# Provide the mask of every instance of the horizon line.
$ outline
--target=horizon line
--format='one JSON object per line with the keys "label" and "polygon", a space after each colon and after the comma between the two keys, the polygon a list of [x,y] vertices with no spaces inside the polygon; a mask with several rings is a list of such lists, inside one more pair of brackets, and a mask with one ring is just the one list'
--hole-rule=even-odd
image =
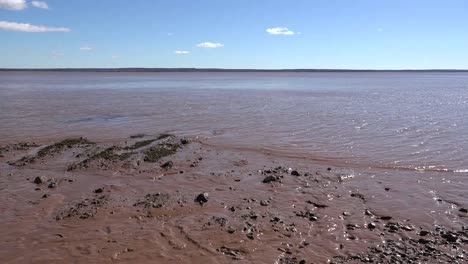
{"label": "horizon line", "polygon": [[89,72],[163,72],[468,72],[468,69],[350,69],[342,68],[344,69],[311,68],[291,68],[277,69],[233,68],[188,68],[184,67],[174,68],[150,67],[121,67],[115,68],[99,67],[95,68],[67,67],[62,67],[58,68],[0,68],[0,71],[48,71]]}

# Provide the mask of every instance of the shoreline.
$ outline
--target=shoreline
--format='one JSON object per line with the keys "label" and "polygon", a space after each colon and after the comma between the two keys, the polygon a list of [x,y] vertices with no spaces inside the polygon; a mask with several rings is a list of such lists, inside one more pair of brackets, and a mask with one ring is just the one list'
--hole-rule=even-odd
{"label": "shoreline", "polygon": [[337,167],[326,163],[242,150],[210,146],[189,138],[182,138],[171,135],[135,135],[125,140],[96,143],[80,138],[49,142],[43,145],[30,144],[11,144],[2,147],[0,171],[1,197],[3,201],[0,233],[2,237],[0,263],[36,262],[59,263],[67,262],[172,263],[206,262],[213,263],[361,263],[373,261],[380,263],[442,262],[463,263],[468,249],[467,206],[451,199],[450,193],[430,192],[434,184],[422,175],[406,177],[415,171],[399,172],[407,184],[388,176],[393,172]]}

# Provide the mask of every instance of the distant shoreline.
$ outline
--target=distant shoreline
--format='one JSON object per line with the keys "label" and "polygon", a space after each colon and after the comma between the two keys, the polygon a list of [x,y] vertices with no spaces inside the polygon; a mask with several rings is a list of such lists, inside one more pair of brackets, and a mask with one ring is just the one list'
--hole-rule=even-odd
{"label": "distant shoreline", "polygon": [[360,72],[364,73],[373,72],[439,72],[445,73],[450,72],[468,72],[468,69],[411,69],[384,70],[362,69],[234,69],[212,68],[34,68],[0,68],[0,72],[288,72],[315,72],[324,73],[331,72],[329,73],[352,72]]}

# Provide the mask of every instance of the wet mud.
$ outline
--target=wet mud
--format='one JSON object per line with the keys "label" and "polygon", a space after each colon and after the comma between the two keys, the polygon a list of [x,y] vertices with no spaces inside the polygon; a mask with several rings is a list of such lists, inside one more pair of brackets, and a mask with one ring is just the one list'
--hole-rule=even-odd
{"label": "wet mud", "polygon": [[136,134],[119,141],[113,140],[92,142],[84,137],[37,143],[20,143],[1,146],[0,183],[1,213],[0,220],[0,263],[370,263],[467,263],[468,221],[467,205],[442,187],[438,190],[433,181],[427,180],[428,174],[408,175],[398,172],[413,185],[390,178],[391,171],[340,167],[324,162],[313,163],[308,160],[267,154],[257,151],[206,144],[199,138],[183,138],[168,134]]}

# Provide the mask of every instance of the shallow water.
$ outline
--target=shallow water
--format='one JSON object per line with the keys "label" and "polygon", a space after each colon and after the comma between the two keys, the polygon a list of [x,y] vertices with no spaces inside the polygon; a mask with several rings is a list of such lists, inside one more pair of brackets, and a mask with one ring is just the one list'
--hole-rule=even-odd
{"label": "shallow water", "polygon": [[108,139],[125,137],[135,133],[171,132],[183,135],[207,137],[209,143],[257,149],[282,155],[292,155],[362,167],[398,168],[455,172],[468,172],[468,77],[467,73],[51,73],[2,72],[0,79],[0,143],[30,140],[42,141],[48,138],[81,135],[96,139],[103,138]]}

